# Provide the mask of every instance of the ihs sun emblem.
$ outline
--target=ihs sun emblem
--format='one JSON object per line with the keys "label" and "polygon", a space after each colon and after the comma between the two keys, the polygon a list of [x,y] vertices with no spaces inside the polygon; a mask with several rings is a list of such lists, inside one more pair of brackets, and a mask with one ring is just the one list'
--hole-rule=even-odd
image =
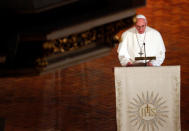
{"label": "ihs sun emblem", "polygon": [[150,94],[147,92],[145,96],[142,92],[141,96],[137,95],[137,97],[133,99],[130,103],[129,110],[130,123],[134,126],[139,130],[146,131],[152,131],[159,130],[160,125],[162,128],[166,122],[167,117],[168,119],[167,110],[167,106],[165,105],[166,101],[161,97],[160,97],[158,93],[155,96],[153,92]]}

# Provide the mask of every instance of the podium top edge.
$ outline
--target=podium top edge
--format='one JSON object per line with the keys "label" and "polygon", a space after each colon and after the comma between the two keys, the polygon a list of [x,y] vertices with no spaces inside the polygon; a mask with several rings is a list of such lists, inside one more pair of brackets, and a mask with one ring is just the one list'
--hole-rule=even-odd
{"label": "podium top edge", "polygon": [[181,65],[170,65],[168,66],[135,66],[131,67],[133,66],[129,67],[124,67],[126,66],[122,67],[123,66],[118,67],[114,67],[114,69],[119,68],[145,68],[143,67],[150,68],[157,68],[170,67],[177,67],[181,68]]}

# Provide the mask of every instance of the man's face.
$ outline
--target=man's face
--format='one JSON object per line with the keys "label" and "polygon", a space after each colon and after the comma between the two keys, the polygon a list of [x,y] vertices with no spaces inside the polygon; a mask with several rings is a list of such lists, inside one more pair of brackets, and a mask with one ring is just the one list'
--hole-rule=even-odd
{"label": "man's face", "polygon": [[135,26],[139,34],[143,34],[144,33],[146,28],[146,24],[145,19],[141,18],[138,18],[136,21],[136,25]]}

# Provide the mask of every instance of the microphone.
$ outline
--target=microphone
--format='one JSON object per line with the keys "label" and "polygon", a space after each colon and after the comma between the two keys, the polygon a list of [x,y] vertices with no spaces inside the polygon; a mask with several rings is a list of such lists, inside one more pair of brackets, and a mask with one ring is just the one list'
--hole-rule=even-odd
{"label": "microphone", "polygon": [[143,43],[144,47],[144,51],[145,59],[145,66],[147,66],[146,57],[146,52],[145,43]]}

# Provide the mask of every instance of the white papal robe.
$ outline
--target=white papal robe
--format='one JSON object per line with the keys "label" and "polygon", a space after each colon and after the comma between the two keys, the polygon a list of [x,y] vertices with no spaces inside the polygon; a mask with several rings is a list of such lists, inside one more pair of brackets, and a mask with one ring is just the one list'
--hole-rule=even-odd
{"label": "white papal robe", "polygon": [[[151,62],[153,65],[154,66],[160,66],[163,62],[165,58],[165,48],[163,40],[160,33],[156,30],[152,28],[147,26],[145,32],[147,33],[139,34],[137,31],[135,27],[133,27],[124,32],[121,37],[121,41],[118,48],[118,57],[120,62],[122,66],[124,66],[129,62],[133,63],[133,64],[142,62],[142,63],[146,62],[143,60],[139,61],[135,61],[135,57],[140,57],[139,53],[141,48],[143,53],[144,53],[144,48],[143,43],[145,43],[146,55],[146,57],[155,56],[156,56],[156,60],[151,60]],[[144,54],[141,56],[144,57]]]}

